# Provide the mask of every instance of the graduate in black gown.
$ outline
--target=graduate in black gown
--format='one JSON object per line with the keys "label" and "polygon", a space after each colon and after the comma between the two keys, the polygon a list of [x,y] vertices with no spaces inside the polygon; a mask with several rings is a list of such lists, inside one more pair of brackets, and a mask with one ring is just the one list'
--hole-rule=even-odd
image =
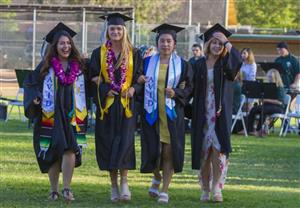
{"label": "graduate in black gown", "polygon": [[[158,202],[168,203],[169,199],[168,190],[174,172],[177,173],[182,171],[184,159],[185,135],[184,107],[187,102],[187,98],[192,91],[192,70],[190,64],[177,55],[175,51],[176,47],[176,33],[184,29],[173,25],[163,24],[151,31],[157,33],[156,41],[158,53],[144,60],[144,74],[138,80],[139,83],[145,83],[144,88],[144,107],[141,118],[142,125],[141,142],[141,156],[142,160],[141,169],[141,173],[153,173],[152,185],[149,190],[149,195],[153,197],[158,197]],[[160,194],[159,188],[161,181],[163,182]],[[162,168],[162,176],[160,171]]]}
{"label": "graduate in black gown", "polygon": [[57,200],[59,196],[58,191],[59,174],[62,172],[63,178],[63,189],[62,193],[64,198],[69,201],[75,200],[70,188],[74,167],[81,166],[81,148],[86,145],[85,137],[87,112],[86,108],[85,95],[84,68],[79,53],[74,44],[72,37],[77,34],[61,22],[50,31],[46,37],[46,41],[49,43],[46,55],[43,60],[32,73],[28,76],[24,82],[24,100],[25,116],[34,121],[33,143],[35,152],[39,167],[42,173],[48,173],[50,183],[51,187],[50,200]]}
{"label": "graduate in black gown", "polygon": [[205,58],[201,58],[193,65],[194,77],[193,109],[192,120],[192,132],[191,136],[192,142],[192,169],[199,169],[199,180],[202,190],[201,200],[206,201],[210,200],[211,190],[213,193],[213,201],[218,202],[223,201],[222,193],[221,191],[224,185],[227,171],[228,157],[231,150],[231,145],[230,141],[232,116],[233,88],[233,82],[242,63],[239,51],[234,48],[227,38],[232,34],[220,25],[216,24],[204,33],[205,49]]}
{"label": "graduate in black gown", "polygon": [[[128,170],[136,169],[134,133],[136,122],[135,96],[143,87],[136,82],[139,76],[142,72],[142,59],[140,53],[132,45],[129,39],[127,30],[125,26],[125,21],[132,20],[130,17],[117,13],[112,13],[106,18],[108,27],[106,34],[107,41],[102,45],[94,50],[91,56],[90,70],[91,76],[91,80],[97,84],[97,92],[95,98],[97,106],[95,134],[96,154],[98,165],[100,169],[109,171],[111,179],[111,201],[116,202],[120,200],[127,201],[131,199],[131,193],[128,186],[127,179]],[[118,176],[120,172],[120,189],[119,191]]]}

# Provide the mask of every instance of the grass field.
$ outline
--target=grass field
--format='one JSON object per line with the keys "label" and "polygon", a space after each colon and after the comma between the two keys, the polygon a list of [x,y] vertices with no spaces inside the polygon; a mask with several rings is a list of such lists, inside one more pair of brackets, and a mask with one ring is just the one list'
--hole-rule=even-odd
{"label": "grass field", "polygon": [[[191,170],[190,136],[186,135],[186,153],[184,171],[175,175],[170,187],[170,203],[162,207],[183,207],[187,208],[198,207],[234,207],[238,208],[247,207],[278,208],[285,207],[292,208],[300,207],[300,137],[295,135],[282,138],[271,136],[264,138],[232,136],[233,152],[230,157],[230,163],[227,181],[223,192],[224,200],[223,204],[203,203],[198,199],[200,194],[196,171]],[[49,202],[47,198],[49,193],[49,184],[47,175],[39,172],[32,145],[32,129],[27,129],[27,123],[15,120],[10,120],[6,123],[0,121],[0,207],[64,207],[68,205],[61,199],[56,202]],[[109,177],[107,172],[99,171],[95,157],[94,139],[91,132],[88,136],[88,148],[84,150],[82,166],[75,169],[72,186],[76,199],[69,207],[159,207],[156,201],[149,198],[147,193],[151,178],[151,174],[140,174],[138,169],[140,162],[140,141],[138,136],[136,140],[137,170],[129,172],[129,183],[132,193],[132,202],[113,204],[109,201],[110,195]]]}

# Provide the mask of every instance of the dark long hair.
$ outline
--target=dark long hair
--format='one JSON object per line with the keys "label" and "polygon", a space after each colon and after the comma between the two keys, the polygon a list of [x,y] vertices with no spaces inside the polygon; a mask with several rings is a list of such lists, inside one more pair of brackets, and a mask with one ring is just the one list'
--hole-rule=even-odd
{"label": "dark long hair", "polygon": [[85,67],[83,63],[82,59],[78,50],[75,45],[73,40],[69,33],[63,30],[58,32],[57,32],[54,37],[52,42],[47,50],[43,65],[40,72],[40,78],[42,81],[47,74],[48,74],[49,70],[50,67],[51,69],[51,61],[52,57],[58,57],[57,46],[59,40],[62,36],[66,36],[70,40],[71,48],[71,52],[69,58],[68,56],[68,60],[75,60],[79,63],[81,72],[85,72]]}

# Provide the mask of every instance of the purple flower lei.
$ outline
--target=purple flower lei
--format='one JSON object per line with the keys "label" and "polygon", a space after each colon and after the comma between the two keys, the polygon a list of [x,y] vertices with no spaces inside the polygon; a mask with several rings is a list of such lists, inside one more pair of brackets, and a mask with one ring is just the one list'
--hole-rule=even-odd
{"label": "purple flower lei", "polygon": [[73,83],[77,77],[79,73],[79,64],[76,60],[72,60],[70,63],[70,72],[67,74],[65,73],[61,63],[58,57],[54,57],[51,59],[51,63],[55,73],[59,81],[62,85],[69,85]]}
{"label": "purple flower lei", "polygon": [[124,84],[126,76],[126,68],[125,59],[122,60],[120,67],[121,77],[119,83],[115,80],[114,71],[116,70],[114,67],[113,61],[115,57],[115,55],[112,49],[112,45],[111,41],[107,41],[106,44],[107,49],[107,53],[106,62],[108,70],[108,75],[111,82],[110,85],[112,90],[119,92],[121,92],[123,84]]}

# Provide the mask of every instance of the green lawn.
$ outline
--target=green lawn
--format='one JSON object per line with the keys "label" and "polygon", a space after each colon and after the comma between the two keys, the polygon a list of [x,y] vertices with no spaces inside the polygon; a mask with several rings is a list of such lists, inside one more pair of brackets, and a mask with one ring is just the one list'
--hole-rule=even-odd
{"label": "green lawn", "polygon": [[[232,137],[233,151],[230,157],[230,163],[227,181],[224,192],[224,202],[218,205],[211,203],[202,203],[199,199],[200,194],[196,171],[191,170],[190,147],[190,135],[186,136],[186,158],[183,172],[175,175],[170,187],[170,204],[163,207],[184,207],[188,208],[195,207],[261,207],[265,208],[284,207],[300,207],[300,137],[295,135],[284,138],[273,136],[262,138],[251,137],[247,138],[236,136]],[[10,120],[6,123],[0,121],[0,207],[65,207],[66,203],[61,199],[57,202],[49,202],[47,198],[49,193],[49,184],[47,175],[39,172],[32,145],[32,129],[27,129],[27,123],[15,120]],[[149,198],[147,192],[151,178],[151,174],[140,174],[138,169],[129,173],[129,181],[132,193],[132,202],[114,204],[110,203],[110,181],[107,172],[99,171],[96,161],[93,136],[91,132],[88,136],[88,148],[84,150],[83,159],[83,165],[75,170],[72,186],[76,199],[69,207],[160,207],[155,200]],[[137,136],[136,141],[137,167],[139,169],[140,159],[140,142]]]}

